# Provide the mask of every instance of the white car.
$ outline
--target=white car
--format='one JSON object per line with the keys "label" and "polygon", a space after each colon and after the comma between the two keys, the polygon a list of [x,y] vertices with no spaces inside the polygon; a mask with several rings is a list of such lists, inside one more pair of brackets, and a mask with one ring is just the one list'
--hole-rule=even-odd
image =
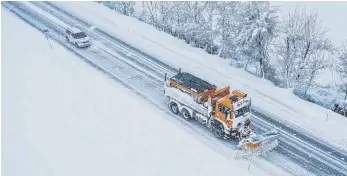
{"label": "white car", "polygon": [[87,47],[91,45],[91,39],[81,30],[75,27],[71,27],[73,28],[68,28],[67,27],[65,36],[67,41],[74,44],[78,47]]}

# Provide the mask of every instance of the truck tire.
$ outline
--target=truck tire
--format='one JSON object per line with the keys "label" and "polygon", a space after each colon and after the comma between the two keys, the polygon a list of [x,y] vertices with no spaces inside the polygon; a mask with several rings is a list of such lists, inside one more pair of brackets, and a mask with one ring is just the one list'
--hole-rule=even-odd
{"label": "truck tire", "polygon": [[214,136],[219,139],[223,139],[225,135],[224,133],[224,129],[222,125],[218,124],[214,124],[212,128]]}
{"label": "truck tire", "polygon": [[177,104],[172,102],[171,104],[170,102],[170,107],[171,111],[175,114],[178,114],[179,112],[179,110]]}
{"label": "truck tire", "polygon": [[190,120],[191,118],[191,116],[188,110],[184,108],[183,108],[181,112],[182,117],[186,120]]}

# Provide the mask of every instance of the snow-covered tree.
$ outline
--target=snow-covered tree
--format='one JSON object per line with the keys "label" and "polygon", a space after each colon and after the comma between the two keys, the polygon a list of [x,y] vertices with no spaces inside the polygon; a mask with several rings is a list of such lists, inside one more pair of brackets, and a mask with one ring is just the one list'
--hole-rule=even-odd
{"label": "snow-covered tree", "polygon": [[188,17],[188,23],[184,26],[186,26],[185,33],[186,37],[185,37],[187,42],[195,45],[201,48],[203,48],[205,44],[204,44],[207,37],[208,39],[209,35],[205,32],[209,30],[205,19],[203,15],[203,13],[207,8],[209,2],[204,2],[192,1],[188,3],[187,2],[189,12]]}
{"label": "snow-covered tree", "polygon": [[[340,74],[343,79],[347,79],[347,40],[341,47],[339,50],[338,55],[339,62],[338,66],[338,70]],[[345,80],[346,81],[347,83],[347,80]]]}
{"label": "snow-covered tree", "polygon": [[278,18],[276,15],[276,10],[274,7],[270,6],[269,2],[245,2],[242,9],[239,15],[238,14],[237,25],[236,42],[238,51],[243,56],[247,63],[245,65],[245,69],[247,69],[247,64],[250,62],[256,62],[259,64],[260,74],[261,78],[265,76],[267,69],[265,70],[264,68],[269,66],[268,57],[268,52],[273,39],[274,39],[276,32],[275,33],[276,26],[278,22]]}
{"label": "snow-covered tree", "polygon": [[142,2],[143,10],[140,17],[144,21],[157,27],[158,28],[163,30],[185,40],[186,42],[202,48],[206,47],[206,43],[208,43],[210,36],[210,32],[208,20],[202,15],[206,12],[208,5],[212,3],[208,2],[197,1],[181,2],[172,2],[164,1],[166,2],[156,1],[157,2],[149,1],[146,2]]}
{"label": "snow-covered tree", "polygon": [[223,58],[234,58],[235,54],[235,35],[236,21],[235,19],[238,14],[237,10],[241,3],[232,1],[228,2],[222,1],[217,3],[217,10],[218,14],[217,21],[217,28],[220,38],[220,45],[219,56]]}
{"label": "snow-covered tree", "polygon": [[296,75],[296,65],[299,59],[298,52],[299,48],[299,44],[298,40],[301,40],[303,25],[298,13],[296,12],[293,14],[288,14],[285,19],[282,23],[280,28],[281,32],[280,36],[276,39],[278,39],[276,43],[278,43],[275,48],[276,48],[275,58],[277,58],[279,66],[280,73],[284,83],[284,87],[291,87],[294,83]]}
{"label": "snow-covered tree", "polygon": [[339,50],[338,55],[338,62],[337,69],[340,75],[342,80],[342,84],[341,88],[345,93],[344,99],[347,100],[347,40],[341,47]]}
{"label": "snow-covered tree", "polygon": [[175,6],[174,2],[166,1],[157,1],[159,2],[155,2],[157,8],[155,13],[157,13],[156,19],[156,23],[155,25],[160,29],[165,31],[166,32],[171,33],[172,19],[173,10],[177,10],[173,8]]}
{"label": "snow-covered tree", "polygon": [[169,28],[170,26],[171,32],[170,32],[173,36],[177,37],[182,38],[182,31],[183,31],[186,24],[187,24],[188,18],[187,13],[188,11],[187,2],[181,2],[175,1],[173,2],[172,3],[171,12],[169,17],[170,21]]}
{"label": "snow-covered tree", "polygon": [[313,85],[319,73],[330,65],[331,54],[334,49],[326,35],[327,30],[323,28],[316,13],[306,13],[305,9],[301,10],[297,9],[292,13],[289,13],[282,24],[281,30],[282,34],[278,41],[276,58],[278,59],[279,66],[285,87],[295,87],[299,89],[306,95],[307,90]]}
{"label": "snow-covered tree", "polygon": [[213,54],[214,52],[214,40],[216,39],[217,33],[216,26],[214,20],[215,20],[215,16],[217,13],[217,2],[208,2],[207,7],[205,11],[204,18],[206,28],[205,33],[206,33],[206,37],[202,39],[203,42],[205,46],[205,49],[208,53]]}
{"label": "snow-covered tree", "polygon": [[134,7],[136,4],[136,2],[130,1],[110,1],[108,2],[103,2],[105,5],[116,11],[128,16],[133,16],[135,12]]}
{"label": "snow-covered tree", "polygon": [[157,27],[158,14],[157,10],[158,12],[157,2],[149,1],[146,1],[141,3],[143,3],[143,8],[149,13],[145,13],[150,15],[149,16],[150,21],[146,21],[146,22],[151,24]]}
{"label": "snow-covered tree", "polygon": [[120,5],[120,12],[125,15],[129,16],[133,16],[134,12],[135,12],[134,7],[136,4],[136,2],[130,1],[117,1]]}

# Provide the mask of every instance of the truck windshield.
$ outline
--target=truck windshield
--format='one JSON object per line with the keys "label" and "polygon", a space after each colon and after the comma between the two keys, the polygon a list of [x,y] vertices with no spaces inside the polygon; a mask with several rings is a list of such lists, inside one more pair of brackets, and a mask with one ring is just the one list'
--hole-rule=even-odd
{"label": "truck windshield", "polygon": [[80,33],[76,33],[73,35],[75,39],[78,39],[86,37],[86,34],[83,32],[78,32]]}
{"label": "truck windshield", "polygon": [[247,105],[235,111],[235,116],[236,118],[242,116],[247,113],[250,112],[250,104]]}

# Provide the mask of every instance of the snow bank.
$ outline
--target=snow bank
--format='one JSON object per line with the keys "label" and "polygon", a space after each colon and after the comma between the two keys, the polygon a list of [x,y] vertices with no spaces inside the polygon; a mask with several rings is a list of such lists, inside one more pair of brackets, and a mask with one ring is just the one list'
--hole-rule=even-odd
{"label": "snow bank", "polygon": [[50,49],[44,35],[11,14],[8,10],[2,7],[2,84],[2,175],[66,175],[180,175],[262,175],[271,174],[270,169],[267,174],[253,166],[247,172],[248,162],[231,160],[206,146],[186,131],[167,120],[170,116],[163,113],[158,113],[156,108],[140,98],[103,74],[77,58],[61,46],[53,42],[53,49]]}
{"label": "snow bank", "polygon": [[[88,21],[95,26],[105,30],[124,41],[152,55],[177,68],[181,67],[184,70],[190,72],[219,86],[231,85],[232,89],[239,89],[247,93],[252,97],[253,105],[278,116],[289,124],[293,124],[326,141],[331,143],[336,146],[347,151],[347,132],[344,127],[347,126],[347,118],[312,103],[304,101],[297,97],[288,89],[284,89],[276,87],[268,81],[254,76],[240,69],[229,66],[229,61],[224,61],[216,56],[209,55],[200,49],[192,47],[188,47],[186,43],[154,28],[133,18],[122,15],[103,6],[94,2],[71,2],[67,3],[63,2],[54,2],[59,6]],[[97,16],[92,14],[98,14]]]}

